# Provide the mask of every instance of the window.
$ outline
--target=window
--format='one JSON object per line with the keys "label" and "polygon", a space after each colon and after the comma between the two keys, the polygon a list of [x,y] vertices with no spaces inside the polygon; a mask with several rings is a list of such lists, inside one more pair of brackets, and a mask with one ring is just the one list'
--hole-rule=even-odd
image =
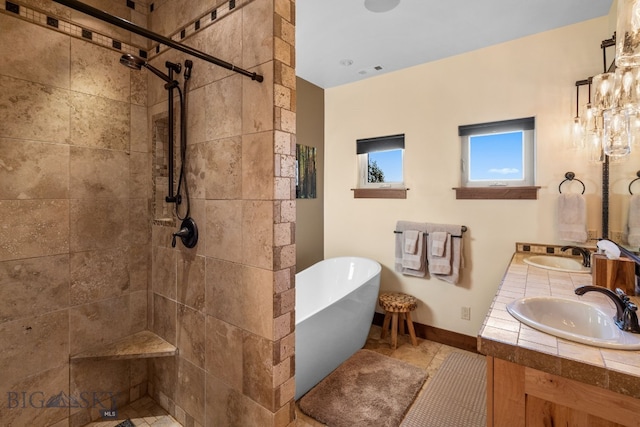
{"label": "window", "polygon": [[395,135],[357,140],[358,170],[359,181],[358,188],[404,188],[403,169],[404,141],[404,134]]}
{"label": "window", "polygon": [[534,140],[535,118],[527,118],[471,125],[459,126],[462,147],[461,172],[461,181],[462,187],[522,187],[535,185],[535,145]]}

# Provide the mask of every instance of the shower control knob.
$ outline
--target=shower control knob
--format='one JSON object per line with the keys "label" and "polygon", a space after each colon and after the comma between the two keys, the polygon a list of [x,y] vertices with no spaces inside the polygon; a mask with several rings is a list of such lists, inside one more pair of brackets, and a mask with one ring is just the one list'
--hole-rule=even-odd
{"label": "shower control knob", "polygon": [[172,241],[172,247],[176,247],[176,237],[180,237],[185,247],[189,248],[193,248],[197,244],[198,238],[198,234],[197,227],[195,222],[192,218],[188,217],[182,221],[181,227],[179,231],[173,234]]}

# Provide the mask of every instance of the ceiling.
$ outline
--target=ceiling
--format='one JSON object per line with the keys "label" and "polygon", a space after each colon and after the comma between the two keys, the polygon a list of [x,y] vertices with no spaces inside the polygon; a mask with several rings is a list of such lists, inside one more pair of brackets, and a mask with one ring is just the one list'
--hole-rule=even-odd
{"label": "ceiling", "polygon": [[[307,81],[326,89],[481,48],[609,14],[612,0],[401,0],[398,6],[387,12],[372,12],[365,8],[365,0],[296,0],[296,74]],[[385,0],[367,0],[377,2]]]}

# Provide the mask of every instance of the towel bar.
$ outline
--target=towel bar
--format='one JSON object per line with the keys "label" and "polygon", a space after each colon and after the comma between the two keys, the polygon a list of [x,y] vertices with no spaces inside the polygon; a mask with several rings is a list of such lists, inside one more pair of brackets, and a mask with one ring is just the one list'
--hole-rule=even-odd
{"label": "towel bar", "polygon": [[[467,227],[463,225],[462,227],[461,225],[461,230],[463,233],[467,231]],[[402,234],[403,232],[404,231],[400,231],[394,230],[394,233],[397,234]],[[452,235],[452,237],[462,238],[464,236],[460,235]],[[428,236],[428,234],[427,232],[423,232],[423,235]]]}

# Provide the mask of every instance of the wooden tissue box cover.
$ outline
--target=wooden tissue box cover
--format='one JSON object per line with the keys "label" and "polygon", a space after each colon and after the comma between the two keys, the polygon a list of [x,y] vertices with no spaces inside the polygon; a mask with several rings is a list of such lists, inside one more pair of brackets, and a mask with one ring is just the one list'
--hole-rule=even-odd
{"label": "wooden tissue box cover", "polygon": [[594,285],[602,286],[615,291],[616,287],[622,289],[627,295],[631,296],[635,295],[635,262],[627,258],[620,258],[616,260],[611,260],[602,254],[594,254],[591,261],[592,275],[592,281]]}

